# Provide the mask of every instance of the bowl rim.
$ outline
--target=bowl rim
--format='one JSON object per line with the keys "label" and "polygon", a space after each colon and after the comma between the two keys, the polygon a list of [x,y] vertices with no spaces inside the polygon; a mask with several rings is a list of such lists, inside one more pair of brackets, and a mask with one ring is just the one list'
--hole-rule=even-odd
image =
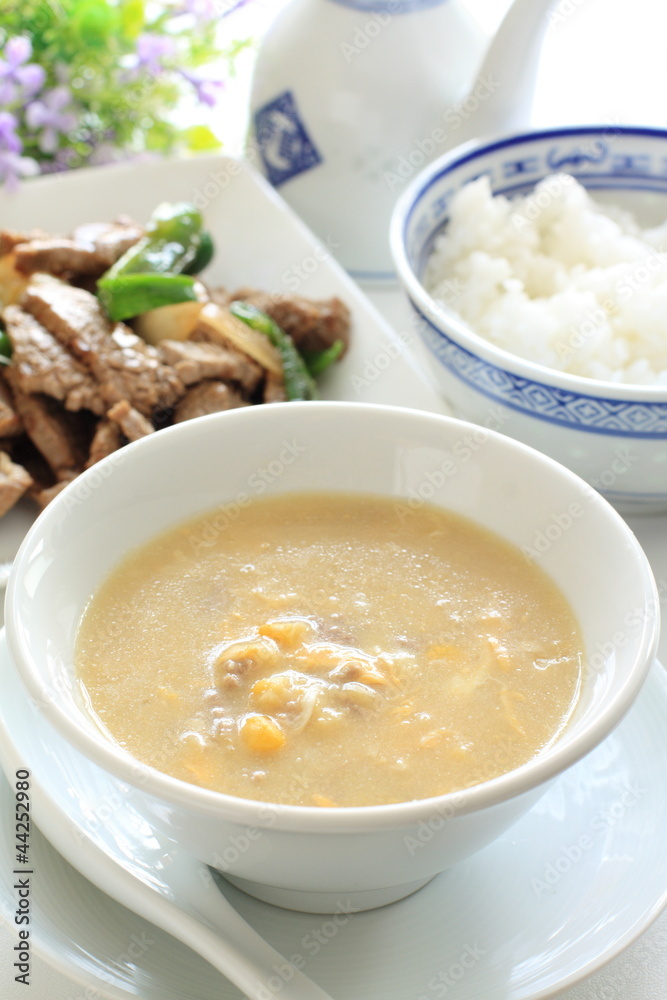
{"label": "bowl rim", "polygon": [[[588,754],[613,731],[634,702],[655,659],[659,636],[659,603],[657,587],[648,559],[630,527],[606,500],[569,469],[535,449],[495,431],[486,431],[498,449],[530,456],[538,469],[556,474],[585,495],[623,541],[630,558],[638,561],[646,605],[656,609],[656,615],[644,615],[633,663],[610,702],[573,741],[559,740],[521,766],[475,786],[446,794],[392,804],[322,809],[316,806],[296,806],[243,798],[184,782],[143,763],[103,735],[83,728],[53,697],[51,688],[30,656],[18,624],[19,588],[31,567],[29,558],[54,520],[75,516],[78,505],[68,505],[69,494],[104,466],[113,464],[113,454],[102,460],[65,488],[39,516],[21,544],[7,588],[5,629],[10,653],[22,682],[44,718],[80,753],[142,794],[201,815],[253,827],[322,834],[370,832],[388,828],[407,827],[436,815],[448,818],[474,812],[517,798],[554,778]],[[303,402],[287,402],[276,408],[250,407],[210,415],[173,426],[125,446],[122,470],[141,469],[145,451],[162,449],[165,458],[170,455],[172,441],[211,432],[219,422],[233,436],[234,424],[275,419],[280,413],[288,422],[292,413],[303,413]],[[356,427],[369,413],[410,424],[416,437],[420,424],[478,431],[478,425],[432,412],[390,405],[337,401],[313,401],[306,404],[326,420],[336,419],[336,412],[352,412]],[[91,490],[82,502],[100,495],[100,490]]]}
{"label": "bowl rim", "polygon": [[[439,304],[425,288],[409,261],[406,246],[407,228],[419,202],[434,183],[453,170],[469,162],[511,146],[567,136],[609,136],[618,133],[629,136],[653,138],[667,142],[667,129],[637,126],[617,125],[604,126],[592,124],[511,132],[468,141],[449,150],[419,171],[399,197],[392,212],[389,233],[391,251],[399,279],[413,308],[442,336],[443,331],[461,347],[483,358],[494,366],[548,387],[562,388],[581,396],[597,399],[603,398],[637,404],[667,403],[667,386],[613,382],[565,372],[524,358],[494,344],[479,334],[462,319]],[[585,188],[585,175],[575,175]]]}

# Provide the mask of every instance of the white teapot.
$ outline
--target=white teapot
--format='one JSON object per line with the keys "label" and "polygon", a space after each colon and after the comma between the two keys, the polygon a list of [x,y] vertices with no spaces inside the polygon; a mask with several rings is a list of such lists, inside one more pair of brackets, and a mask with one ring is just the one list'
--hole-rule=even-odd
{"label": "white teapot", "polygon": [[251,100],[251,128],[248,154],[288,202],[351,273],[360,280],[394,279],[387,235],[392,208],[406,181],[430,160],[470,137],[527,123],[537,59],[552,0],[517,0],[504,20],[482,66],[478,69],[486,41],[461,0],[291,0],[275,21],[260,49],[254,76]]}

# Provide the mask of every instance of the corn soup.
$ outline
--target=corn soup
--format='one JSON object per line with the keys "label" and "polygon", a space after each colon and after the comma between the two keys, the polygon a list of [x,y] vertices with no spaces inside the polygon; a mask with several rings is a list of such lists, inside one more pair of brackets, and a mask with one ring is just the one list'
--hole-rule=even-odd
{"label": "corn soup", "polygon": [[374,805],[424,798],[471,786],[522,765],[558,738],[576,706],[581,674],[582,638],[571,608],[550,579],[515,547],[463,517],[426,504],[412,511],[402,501],[367,495],[303,493],[253,501],[224,530],[215,529],[215,512],[166,532],[123,560],[93,597],[80,623],[75,661],[87,702],[106,733],[137,759],[179,779],[236,796],[280,803],[325,807]]}

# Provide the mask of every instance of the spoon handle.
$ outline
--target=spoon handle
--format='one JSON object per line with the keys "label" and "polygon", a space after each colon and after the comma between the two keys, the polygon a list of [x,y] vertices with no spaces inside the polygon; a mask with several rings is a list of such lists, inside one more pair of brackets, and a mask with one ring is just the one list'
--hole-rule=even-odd
{"label": "spoon handle", "polygon": [[[190,902],[191,909],[197,913],[191,929],[179,924],[179,938],[197,949],[196,950],[253,1000],[264,1000],[279,990],[281,1000],[332,1000],[329,995],[267,942],[237,911],[219,890],[208,869],[202,867],[210,879],[207,906],[203,909],[201,890]],[[187,899],[187,891],[184,886],[184,891],[179,893],[179,898]],[[202,934],[204,923],[210,924],[210,931]],[[195,946],[187,938],[190,934],[194,935]]]}
{"label": "spoon handle", "polygon": [[207,904],[202,908],[202,892],[191,893],[198,873],[188,858],[183,865],[182,879],[178,870],[178,852],[174,856],[170,883],[179,902],[172,900],[158,886],[127,870],[60,810],[52,807],[49,811],[48,822],[42,829],[55,848],[87,878],[120,903],[187,945],[220,972],[251,1000],[263,1000],[274,992],[268,984],[280,975],[279,969],[288,969],[291,975],[282,977],[281,1000],[331,1000],[330,996],[299,970],[294,967],[243,919],[212,883],[215,896],[206,892]]}

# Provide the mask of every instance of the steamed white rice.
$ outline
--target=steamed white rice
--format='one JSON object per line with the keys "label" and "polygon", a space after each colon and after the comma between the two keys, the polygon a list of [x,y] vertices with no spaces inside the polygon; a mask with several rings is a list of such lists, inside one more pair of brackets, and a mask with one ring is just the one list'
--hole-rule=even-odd
{"label": "steamed white rice", "polygon": [[651,230],[641,229],[630,213],[594,202],[582,186],[569,175],[557,174],[544,179],[527,198],[513,199],[492,195],[488,179],[483,177],[461,188],[452,201],[450,220],[446,232],[437,239],[423,282],[432,295],[456,313],[477,333],[507,351],[549,367],[591,378],[621,383],[667,385],[667,252],[667,222]]}

